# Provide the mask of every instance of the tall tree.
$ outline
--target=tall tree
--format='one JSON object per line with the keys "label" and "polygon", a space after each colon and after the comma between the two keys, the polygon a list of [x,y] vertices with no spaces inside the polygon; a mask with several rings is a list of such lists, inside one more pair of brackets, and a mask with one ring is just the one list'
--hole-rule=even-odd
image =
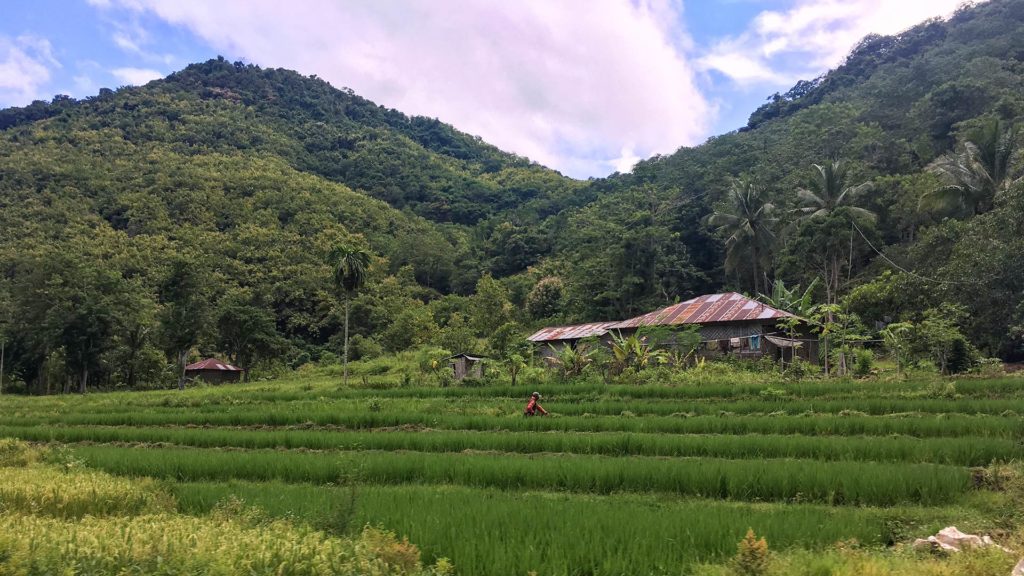
{"label": "tall tree", "polygon": [[277,330],[272,309],[260,298],[251,294],[248,290],[238,289],[228,293],[219,301],[216,319],[218,348],[228,355],[229,360],[244,369],[247,378],[251,368],[258,360],[275,356],[285,349],[287,343]]}
{"label": "tall tree", "polygon": [[166,354],[175,361],[178,369],[178,388],[183,390],[185,386],[185,368],[190,350],[196,345],[207,326],[210,308],[207,281],[201,269],[193,261],[180,258],[172,262],[169,274],[164,279],[159,290],[162,307],[159,316],[162,339]]}
{"label": "tall tree", "polygon": [[1014,125],[1006,126],[998,119],[992,119],[969,133],[966,140],[957,145],[955,150],[938,158],[927,167],[929,171],[939,176],[944,184],[922,198],[922,203],[950,212],[971,215],[981,214],[992,209],[995,202],[1011,187],[1021,181],[1021,176],[1015,173],[1013,164],[1020,140],[1018,127]]}
{"label": "tall tree", "polygon": [[[775,236],[774,229],[779,220],[775,216],[775,206],[765,198],[766,194],[763,188],[748,177],[733,180],[727,195],[727,204],[709,216],[707,220],[725,240],[726,253],[725,266],[727,272],[737,272],[744,263],[748,263],[753,281],[752,289],[755,293],[760,292],[762,285],[762,276],[770,265]],[[763,286],[768,285],[765,277]]]}
{"label": "tall tree", "polygon": [[349,245],[337,246],[332,255],[332,260],[334,264],[334,272],[333,277],[335,289],[338,296],[343,302],[344,308],[344,350],[343,354],[344,374],[344,384],[348,383],[349,331],[350,307],[351,300],[364,285],[366,281],[370,260],[369,254],[362,249]]}
{"label": "tall tree", "polygon": [[[862,225],[873,224],[877,218],[875,214],[869,210],[854,205],[858,198],[872,186],[870,182],[853,185],[848,184],[849,176],[848,165],[840,161],[836,160],[822,165],[815,164],[813,175],[806,188],[797,189],[797,195],[802,206],[797,209],[801,221],[832,221],[836,218],[849,220],[850,235],[849,239],[851,260],[848,265],[852,267],[853,228],[859,223]],[[837,301],[840,282],[844,248],[841,246],[847,242],[829,242],[823,247],[825,267],[824,274],[827,301],[831,304]]]}

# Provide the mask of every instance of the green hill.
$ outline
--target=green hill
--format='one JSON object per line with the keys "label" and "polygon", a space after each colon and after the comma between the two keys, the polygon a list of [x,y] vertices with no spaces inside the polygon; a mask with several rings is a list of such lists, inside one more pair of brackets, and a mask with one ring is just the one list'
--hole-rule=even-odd
{"label": "green hill", "polygon": [[[78,100],[65,97],[0,111],[0,314],[9,352],[5,373],[39,391],[91,373],[91,381],[110,385],[158,380],[171,335],[165,333],[174,284],[187,279],[200,300],[196,339],[201,350],[249,363],[302,362],[338,349],[340,322],[331,281],[330,252],[340,243],[362,245],[375,255],[370,284],[353,305],[354,354],[367,355],[425,344],[456,346],[509,320],[530,323],[621,318],[696,294],[728,288],[758,293],[775,278],[804,285],[825,276],[820,299],[843,298],[866,325],[902,318],[917,322],[944,309],[986,354],[1022,354],[1024,271],[1019,188],[1010,185],[978,210],[958,210],[929,202],[942,180],[926,167],[994,126],[1012,126],[1024,113],[1024,0],[994,0],[915,27],[895,37],[866,37],[839,68],[769,99],[740,131],[639,163],[631,174],[580,182],[501,150],[435,119],[405,116],[313,77],[217,59],[193,65],[162,80]],[[714,212],[729,212],[736,177],[745,176],[775,208],[766,243],[758,253],[706,220]],[[871,190],[817,220],[797,220],[813,165],[841,158],[850,185],[868,182]],[[1019,154],[1007,160],[1007,183],[1017,174]],[[856,207],[877,216],[854,227]]]}

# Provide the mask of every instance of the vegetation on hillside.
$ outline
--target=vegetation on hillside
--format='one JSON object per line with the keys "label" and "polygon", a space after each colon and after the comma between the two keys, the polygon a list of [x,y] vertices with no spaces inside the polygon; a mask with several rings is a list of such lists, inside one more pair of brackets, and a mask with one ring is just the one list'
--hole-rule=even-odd
{"label": "vegetation on hillside", "polygon": [[[848,333],[883,340],[879,328],[894,321],[928,337],[930,353],[945,372],[966,367],[948,358],[1024,357],[1024,194],[1019,127],[1024,119],[1024,0],[993,0],[917,26],[894,37],[866,37],[838,69],[777,96],[753,114],[746,129],[639,163],[631,174],[580,182],[502,151],[441,122],[391,111],[314,77],[217,59],[200,63],[142,87],[110,90],[80,101],[65,97],[0,111],[0,326],[7,388],[38,393],[106,387],[168,386],[180,381],[182,363],[198,355],[220,355],[258,373],[349,356],[352,360],[411,349],[481,352],[482,339],[502,327],[505,341],[543,323],[620,319],[703,293],[732,289],[756,295],[775,285],[813,287],[820,332],[842,325]],[[363,287],[339,296],[333,256],[341,246],[369,254]],[[503,346],[494,352],[513,370],[529,352]],[[845,370],[848,345],[842,342],[838,367]]]}

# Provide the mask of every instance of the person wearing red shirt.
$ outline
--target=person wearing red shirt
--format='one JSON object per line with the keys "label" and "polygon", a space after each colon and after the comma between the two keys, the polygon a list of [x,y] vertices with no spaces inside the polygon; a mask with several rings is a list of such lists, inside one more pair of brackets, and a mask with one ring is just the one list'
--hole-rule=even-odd
{"label": "person wearing red shirt", "polygon": [[529,401],[524,410],[524,416],[547,415],[548,413],[539,403],[541,396],[539,392],[533,392]]}

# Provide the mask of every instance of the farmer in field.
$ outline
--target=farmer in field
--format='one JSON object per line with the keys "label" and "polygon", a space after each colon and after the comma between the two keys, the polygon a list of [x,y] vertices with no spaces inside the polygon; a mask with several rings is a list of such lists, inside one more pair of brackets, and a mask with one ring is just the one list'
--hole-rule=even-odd
{"label": "farmer in field", "polygon": [[537,415],[546,416],[548,413],[539,403],[541,396],[539,392],[533,392],[529,401],[524,410],[524,416],[533,416]]}

